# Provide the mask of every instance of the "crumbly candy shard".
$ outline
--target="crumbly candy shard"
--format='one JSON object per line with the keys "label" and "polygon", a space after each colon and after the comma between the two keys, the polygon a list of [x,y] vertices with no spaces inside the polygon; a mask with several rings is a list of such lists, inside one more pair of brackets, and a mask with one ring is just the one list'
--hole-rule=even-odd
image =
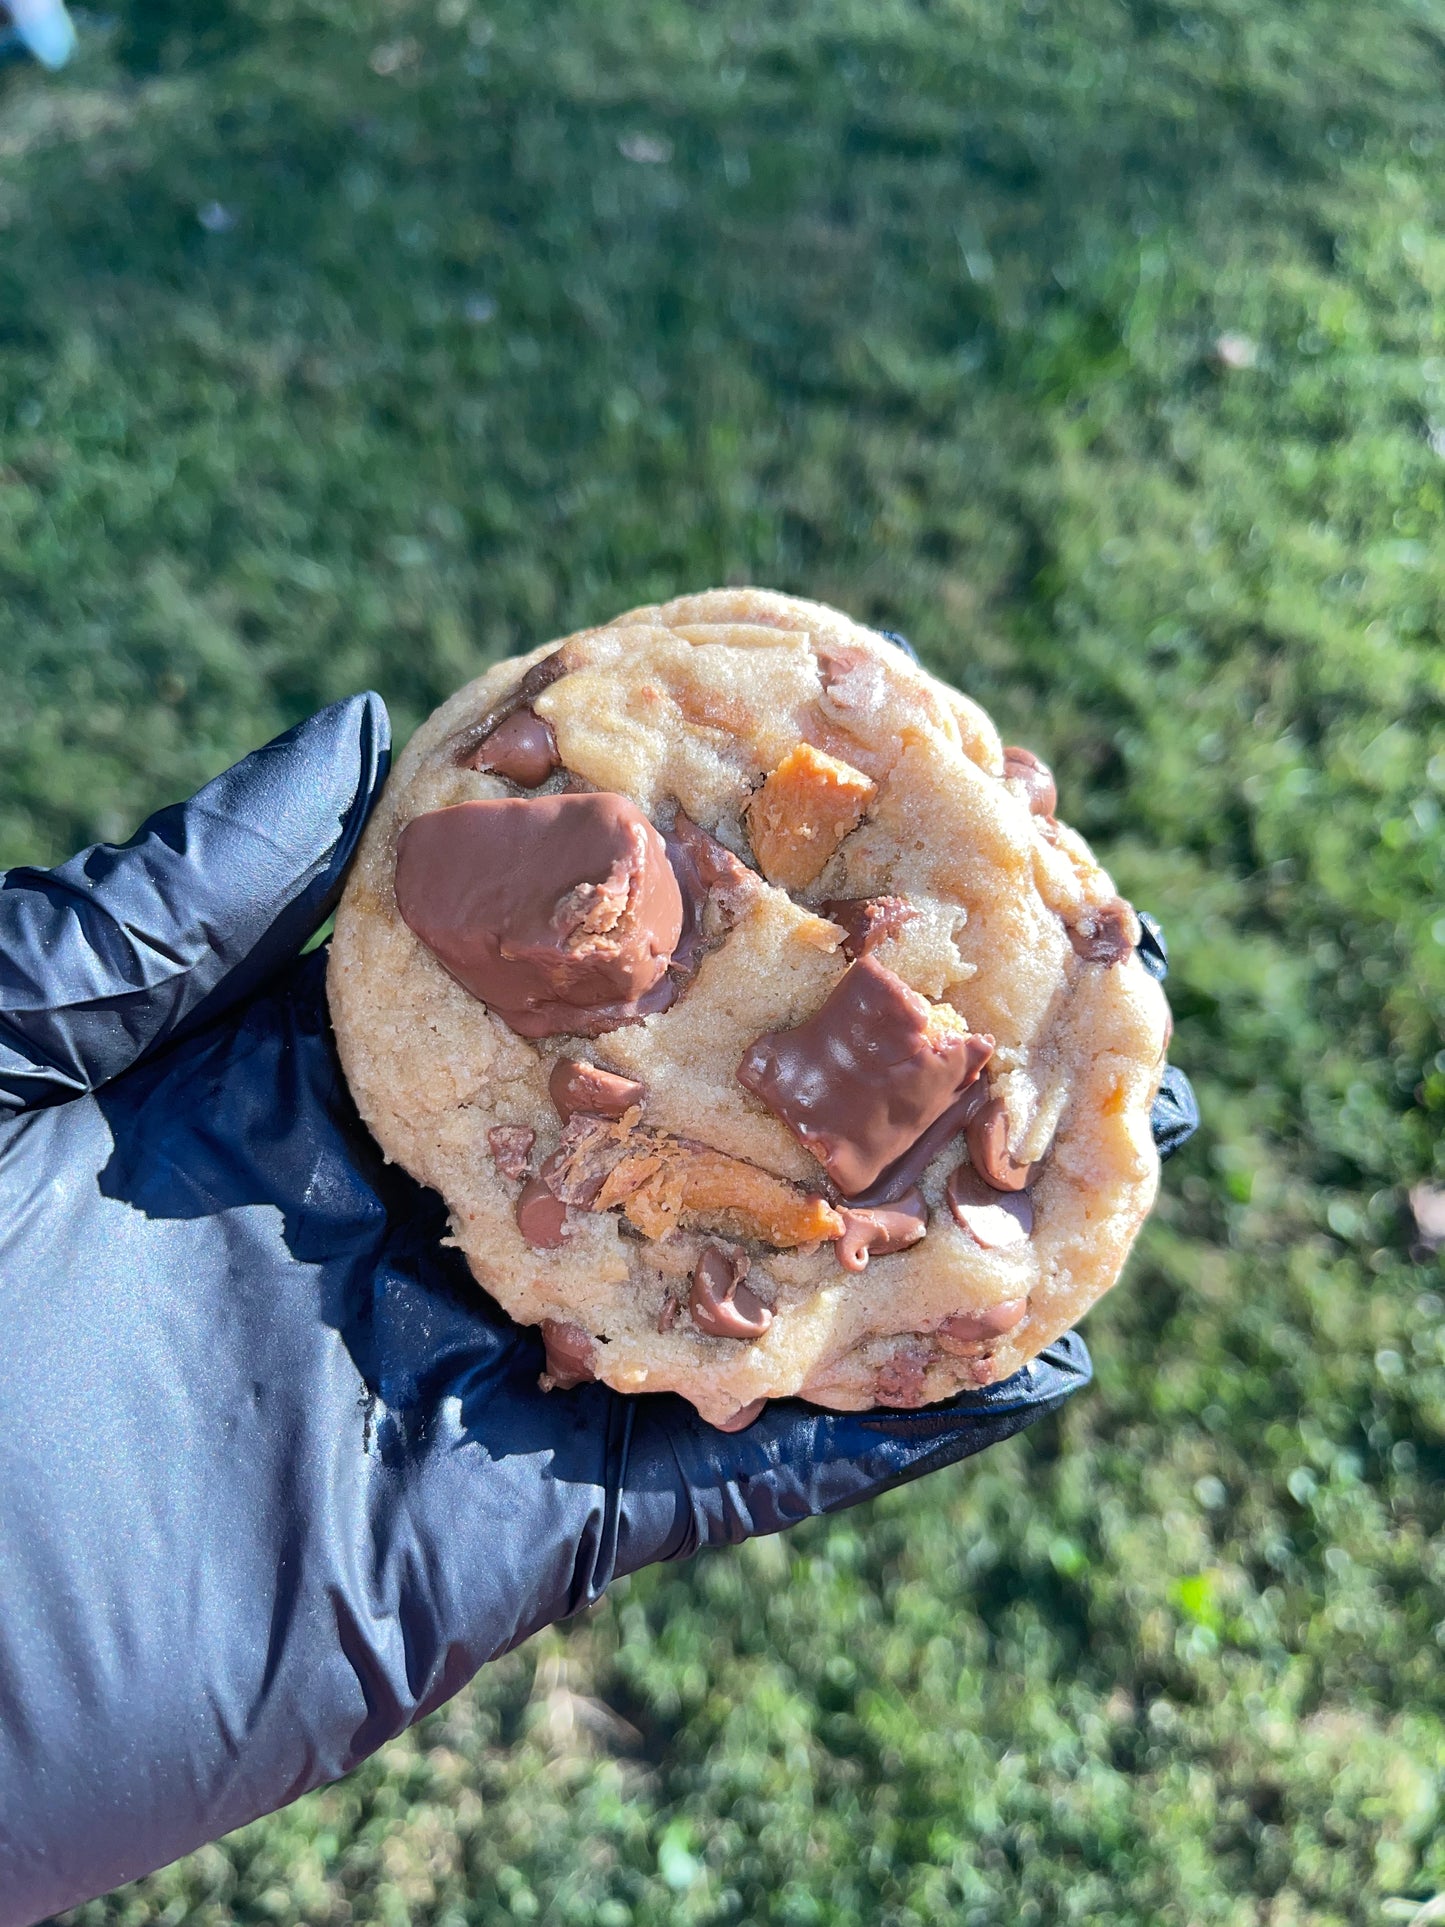
{"label": "crumbly candy shard", "polygon": [[839,1236],[844,1226],[840,1215],[822,1198],[802,1191],[758,1167],[704,1145],[638,1126],[633,1117],[614,1122],[581,1115],[573,1118],[545,1172],[557,1196],[599,1212],[619,1205],[630,1222],[648,1238],[662,1238],[685,1222],[713,1226],[735,1223],[748,1235],[784,1249]]}
{"label": "crumbly candy shard", "polygon": [[770,882],[791,890],[804,889],[820,875],[840,843],[856,828],[879,792],[875,781],[846,763],[803,742],[796,745],[770,773],[747,807],[748,836],[763,873]]}

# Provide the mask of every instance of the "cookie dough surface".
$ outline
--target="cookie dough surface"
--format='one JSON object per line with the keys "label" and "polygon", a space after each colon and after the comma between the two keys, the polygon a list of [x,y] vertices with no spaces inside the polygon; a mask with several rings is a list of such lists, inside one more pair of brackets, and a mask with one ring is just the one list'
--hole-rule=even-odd
{"label": "cookie dough surface", "polygon": [[[517,1320],[544,1325],[553,1384],[595,1375],[622,1391],[676,1390],[716,1424],[743,1423],[760,1400],[794,1394],[835,1409],[923,1405],[1008,1375],[1073,1323],[1117,1278],[1158,1183],[1148,1118],[1167,1044],[1167,1005],[1132,950],[1138,924],[1082,840],[1055,819],[1048,771],[1004,748],[988,716],[882,639],[823,606],[753,589],[685,596],[497,665],[437,710],[402,753],[366,834],[337,917],[328,984],[338,1047],[358,1108],[388,1155],[445,1196],[455,1237],[480,1283]],[[627,799],[663,837],[689,906],[666,978],[616,1027],[525,1037],[459,981],[398,911],[398,839],[413,820],[468,803],[597,794]],[[776,1090],[813,1031],[848,1024],[866,1067],[875,1038],[901,1037],[900,1104],[879,1104],[876,1133],[909,1129],[961,1078],[957,1105],[931,1125],[937,1143],[907,1197],[884,1200],[917,1241],[881,1256],[852,1217],[869,1149],[826,1139],[841,1113],[823,1103],[814,1137],[808,1075],[791,1109]]]}

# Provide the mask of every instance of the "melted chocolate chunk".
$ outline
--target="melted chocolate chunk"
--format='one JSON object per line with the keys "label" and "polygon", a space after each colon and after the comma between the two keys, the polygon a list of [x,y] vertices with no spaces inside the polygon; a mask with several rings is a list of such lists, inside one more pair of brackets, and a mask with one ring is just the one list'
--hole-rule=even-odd
{"label": "melted chocolate chunk", "polygon": [[930,1027],[931,1006],[898,977],[869,957],[852,965],[817,1012],[792,1030],[764,1034],[745,1052],[737,1073],[740,1082],[762,1100],[821,1164],[845,1198],[855,1198],[915,1144],[973,1082],[992,1051],[992,1039]]}
{"label": "melted chocolate chunk", "polygon": [[604,793],[471,802],[431,812],[408,823],[398,841],[395,893],[399,914],[454,978],[520,1035],[531,1038],[567,1033],[592,1036],[668,1007],[675,993],[665,974],[683,922],[681,898],[660,836],[636,806],[620,795]]}
{"label": "melted chocolate chunk", "polygon": [[628,1110],[642,1103],[646,1095],[646,1086],[640,1082],[620,1076],[583,1060],[565,1057],[556,1062],[549,1079],[549,1095],[564,1125],[577,1112],[619,1119]]}
{"label": "melted chocolate chunk", "polygon": [[869,1208],[896,1203],[904,1198],[930,1164],[958,1134],[987,1100],[986,1080],[978,1079],[967,1087],[960,1098],[932,1125],[923,1133],[904,1155],[884,1170],[874,1182],[851,1200],[854,1205]]}
{"label": "melted chocolate chunk", "polygon": [[531,1151],[535,1142],[535,1132],[528,1127],[512,1126],[497,1126],[487,1130],[488,1144],[496,1167],[502,1176],[515,1180],[525,1177]]}
{"label": "melted chocolate chunk", "polygon": [[1135,920],[1131,905],[1117,897],[1101,906],[1089,906],[1080,914],[1076,923],[1068,928],[1069,939],[1077,955],[1085,962],[1114,965],[1128,957],[1135,949]]}
{"label": "melted chocolate chunk", "polygon": [[899,1350],[878,1368],[875,1383],[875,1395],[879,1403],[897,1408],[914,1409],[924,1402],[928,1355],[916,1346]]}
{"label": "melted chocolate chunk", "polygon": [[749,1341],[762,1336],[771,1326],[773,1314],[743,1281],[749,1261],[711,1244],[704,1249],[695,1266],[688,1304],[695,1326],[706,1335]]}
{"label": "melted chocolate chunk", "polygon": [[1023,790],[1031,812],[1041,817],[1052,818],[1057,806],[1057,792],[1054,778],[1049,766],[1030,750],[1017,746],[1009,746],[1004,749],[1004,781],[1016,784]]}
{"label": "melted chocolate chunk", "polygon": [[1001,1098],[991,1098],[969,1122],[965,1133],[970,1157],[975,1170],[994,1189],[1008,1192],[1021,1191],[1028,1185],[1032,1165],[1014,1160],[1008,1150],[1009,1116]]}
{"label": "melted chocolate chunk", "polygon": [[855,1273],[865,1270],[870,1256],[890,1255],[911,1247],[924,1237],[927,1227],[927,1207],[921,1192],[914,1186],[892,1205],[867,1209],[844,1207],[840,1210],[845,1232],[834,1241],[835,1254],[843,1269]]}
{"label": "melted chocolate chunk", "polygon": [[868,955],[883,941],[897,936],[904,926],[918,914],[905,899],[895,896],[880,896],[858,899],[828,900],[821,907],[821,915],[843,928],[846,933],[842,949],[851,962]]}
{"label": "melted chocolate chunk", "polygon": [[955,1357],[978,1357],[1021,1322],[1029,1309],[1027,1297],[1006,1301],[978,1312],[957,1313],[945,1320],[935,1334],[939,1347]]}
{"label": "melted chocolate chunk", "polygon": [[704,945],[703,916],[710,897],[718,897],[726,917],[737,914],[739,894],[757,884],[756,876],[740,858],[678,808],[671,829],[663,834],[667,853],[679,886],[684,907],[682,931],[672,959],[673,968],[687,973],[694,969]]}
{"label": "melted chocolate chunk", "polygon": [[540,1381],[543,1390],[565,1390],[595,1380],[595,1346],[591,1336],[576,1324],[546,1318],[541,1327],[546,1357],[546,1369]]}
{"label": "melted chocolate chunk", "polygon": [[986,1249],[1005,1248],[1025,1241],[1032,1233],[1034,1218],[1032,1199],[1027,1191],[999,1192],[986,1183],[969,1164],[962,1164],[951,1175],[946,1184],[946,1198],[955,1221]]}
{"label": "melted chocolate chunk", "polygon": [[563,1243],[566,1218],[566,1205],[551,1190],[542,1178],[532,1178],[525,1183],[515,1206],[516,1223],[527,1244],[539,1249],[556,1249]]}
{"label": "melted chocolate chunk", "polygon": [[482,740],[467,761],[467,767],[495,773],[524,788],[533,789],[543,783],[561,763],[555,736],[550,724],[529,708],[521,708],[503,721]]}
{"label": "melted chocolate chunk", "polygon": [[553,652],[531,667],[511,690],[504,695],[474,724],[468,727],[455,741],[453,749],[454,760],[459,766],[470,767],[480,745],[510,717],[520,710],[528,708],[543,691],[570,672],[566,647]]}

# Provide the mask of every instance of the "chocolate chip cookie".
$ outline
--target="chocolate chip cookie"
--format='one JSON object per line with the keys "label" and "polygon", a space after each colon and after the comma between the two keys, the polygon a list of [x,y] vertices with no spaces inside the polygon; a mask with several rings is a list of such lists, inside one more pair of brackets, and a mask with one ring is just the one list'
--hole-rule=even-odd
{"label": "chocolate chip cookie", "polygon": [[1116,1280],[1157,1187],[1149,1120],[1170,1025],[1162,992],[1135,955],[1138,922],[1082,840],[1057,818],[1053,776],[1034,753],[1005,745],[980,707],[928,675],[892,643],[819,604],[745,588],[679,598],[496,666],[437,710],[402,754],[367,831],[338,915],[328,982],[338,1046],[358,1107],[387,1154],[445,1196],[455,1237],[478,1280],[513,1317],[542,1326],[550,1387],[599,1378],[623,1391],[676,1390],[719,1426],[745,1425],[767,1399],[792,1394],[835,1409],[919,1406],[1008,1375],[1072,1323]]}

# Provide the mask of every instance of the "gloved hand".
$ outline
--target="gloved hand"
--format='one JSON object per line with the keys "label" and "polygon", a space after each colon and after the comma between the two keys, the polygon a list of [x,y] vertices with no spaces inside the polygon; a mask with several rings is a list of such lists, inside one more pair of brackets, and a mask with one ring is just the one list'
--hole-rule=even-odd
{"label": "gloved hand", "polygon": [[387,765],[387,721],[379,699],[363,696],[327,710],[151,821],[125,848],[94,847],[53,872],[11,871],[0,886],[0,1927],[20,1927],[144,1873],[344,1772],[459,1688],[483,1662],[596,1599],[614,1576],[845,1506],[1010,1436],[1088,1381],[1088,1354],[1072,1335],[1004,1385],[919,1412],[839,1416],[779,1401],[745,1432],[724,1437],[675,1397],[623,1398],[599,1384],[544,1396],[537,1333],[510,1325],[443,1245],[443,1205],[382,1159],[354,1112],[331,1045],[320,954],[297,954],[328,913]]}

